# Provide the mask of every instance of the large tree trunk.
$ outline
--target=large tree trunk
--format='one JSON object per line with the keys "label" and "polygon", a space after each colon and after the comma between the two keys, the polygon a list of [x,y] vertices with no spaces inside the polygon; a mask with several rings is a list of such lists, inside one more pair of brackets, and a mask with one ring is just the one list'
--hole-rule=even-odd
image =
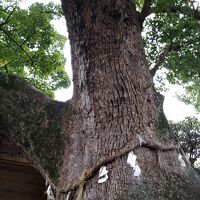
{"label": "large tree trunk", "polygon": [[[0,126],[2,130],[6,130],[28,155],[43,174],[47,174],[57,189],[58,198],[94,200],[99,199],[111,200],[124,199],[141,199],[145,200],[166,199],[200,199],[200,178],[192,170],[189,165],[183,166],[178,158],[179,152],[179,145],[170,134],[162,109],[162,97],[156,94],[153,87],[153,81],[146,64],[141,36],[139,17],[132,0],[103,0],[99,1],[83,0],[62,0],[63,7],[67,22],[71,47],[73,72],[74,92],[72,100],[63,104],[49,100],[36,92],[34,104],[29,105],[32,97],[25,87],[12,89],[13,85],[2,80],[0,91],[6,97],[0,96],[1,107],[0,116],[3,120]],[[133,168],[127,164],[128,153],[132,151],[137,155],[137,161],[141,171],[141,176],[134,176]],[[103,183],[98,183],[98,171],[103,166],[107,166],[109,180]],[[25,115],[33,105],[36,112]],[[30,122],[27,117],[34,116],[31,124],[33,128],[29,128]],[[24,102],[28,108],[24,108],[20,102]],[[16,112],[14,118],[4,112],[12,114]],[[19,101],[15,110],[15,100]],[[43,148],[38,148],[38,140]],[[17,120],[21,125],[12,123]],[[8,102],[4,99],[12,99]]]}

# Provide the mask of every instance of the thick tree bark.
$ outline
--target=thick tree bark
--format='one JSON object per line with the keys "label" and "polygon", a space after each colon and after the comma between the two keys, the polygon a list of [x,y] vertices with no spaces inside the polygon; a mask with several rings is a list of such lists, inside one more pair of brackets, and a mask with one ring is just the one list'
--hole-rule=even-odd
{"label": "thick tree bark", "polygon": [[[169,133],[167,122],[162,109],[162,98],[155,93],[151,76],[146,63],[143,48],[140,32],[139,16],[135,9],[133,1],[127,0],[103,0],[99,1],[63,0],[63,7],[67,22],[71,47],[73,72],[74,92],[72,100],[63,104],[49,100],[34,90],[29,91],[28,85],[23,89],[13,89],[13,85],[6,86],[1,83],[0,92],[4,95],[0,97],[0,115],[3,121],[0,129],[7,129],[16,142],[22,146],[25,152],[31,152],[28,156],[36,159],[42,173],[47,173],[57,186],[57,198],[94,200],[99,199],[111,200],[124,199],[189,199],[199,199],[200,194],[199,189],[200,178],[187,164],[184,168],[178,159],[179,145]],[[137,177],[133,175],[133,170],[126,162],[128,154],[132,149],[137,156],[137,161],[141,171],[141,176]],[[102,184],[98,184],[98,171],[104,164],[107,168],[109,179]],[[52,166],[54,177],[47,166],[49,158],[57,167]],[[51,143],[49,157],[45,157],[49,149],[47,144]],[[36,148],[38,141],[43,148]],[[60,148],[53,154],[55,146]],[[27,106],[27,110],[23,107],[22,102]],[[30,119],[34,117],[30,128]],[[28,145],[24,144],[28,137]],[[55,132],[51,130],[58,126]],[[33,114],[29,112],[34,108]],[[18,125],[23,122],[24,126]],[[12,82],[9,78],[8,83]]]}
{"label": "thick tree bark", "polygon": [[62,103],[53,101],[46,97],[40,92],[26,83],[24,80],[12,76],[2,75],[1,73],[0,84],[0,138],[5,134],[11,137],[14,142],[26,153],[29,158],[44,176],[47,174],[51,177],[52,181],[56,182],[60,165],[61,167],[62,160],[61,156],[63,151],[64,145],[63,141],[65,125],[64,121],[68,118],[66,114],[68,111],[68,103]]}
{"label": "thick tree bark", "polygon": [[[133,149],[139,142],[138,137],[143,138],[148,144],[155,145],[159,143],[159,147],[153,151],[147,148],[140,148],[136,150],[138,157],[138,161],[142,170],[142,176],[138,179],[132,175],[132,169],[126,164],[127,154],[111,162],[106,165],[109,171],[109,180],[105,183],[101,185],[97,184],[97,175],[87,182],[83,199],[156,199],[159,194],[163,200],[171,186],[172,194],[168,194],[174,198],[179,196],[173,188],[173,180],[170,184],[170,175],[166,173],[167,170],[174,173],[171,177],[175,178],[179,176],[184,178],[182,170],[177,158],[177,152],[173,151],[165,153],[159,153],[160,163],[164,166],[159,166],[156,150],[160,151],[168,142],[162,142],[165,137],[167,132],[166,123],[161,124],[166,120],[160,114],[159,102],[155,94],[151,77],[146,64],[140,33],[139,18],[132,1],[123,1],[119,0],[111,1],[83,1],[69,0],[67,1],[62,1],[67,23],[71,45],[72,61],[74,76],[74,94],[73,103],[78,111],[70,130],[71,136],[70,149],[73,149],[73,153],[65,152],[66,157],[70,155],[70,161],[66,158],[63,165],[68,167],[62,169],[63,179],[71,180],[66,185],[66,181],[61,180],[62,184],[67,188],[69,183],[78,179],[83,171],[95,165],[100,159],[111,157],[118,154],[128,148]],[[166,188],[161,185],[167,184]],[[180,180],[178,184],[182,184]]]}

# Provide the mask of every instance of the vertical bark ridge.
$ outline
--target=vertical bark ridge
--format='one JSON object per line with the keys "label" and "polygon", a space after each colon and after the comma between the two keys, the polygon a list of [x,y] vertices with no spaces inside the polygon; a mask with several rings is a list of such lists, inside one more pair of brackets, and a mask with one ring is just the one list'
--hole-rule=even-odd
{"label": "vertical bark ridge", "polygon": [[[111,154],[113,150],[118,150],[131,141],[136,139],[136,135],[147,131],[145,125],[150,123],[146,116],[146,112],[145,108],[149,106],[152,108],[151,104],[145,106],[148,97],[144,90],[148,87],[150,76],[147,70],[143,53],[140,35],[140,30],[136,16],[136,12],[131,1],[121,1],[95,1],[93,7],[89,7],[90,1],[82,1],[77,8],[78,1],[74,1],[74,5],[70,7],[70,0],[68,7],[76,12],[78,8],[76,19],[71,17],[71,13],[68,9],[66,14],[69,30],[69,35],[72,45],[72,60],[75,86],[74,87],[74,95],[73,100],[76,105],[76,109],[79,114],[81,113],[79,130],[72,130],[72,148],[82,157],[86,166],[92,164],[104,155]],[[72,30],[72,24],[76,24],[79,29]],[[93,152],[87,152],[93,142]],[[83,154],[90,155],[93,158],[88,162],[88,157]],[[148,117],[153,118],[153,110]],[[83,150],[79,149],[82,144],[85,149]],[[63,2],[64,11],[67,8]],[[88,113],[91,114],[88,121]],[[84,132],[85,136],[80,136]],[[82,169],[79,172],[75,170],[78,175]],[[84,138],[80,141],[79,137]],[[76,121],[73,126],[78,123]]]}
{"label": "vertical bark ridge", "polygon": [[[161,140],[156,125],[159,109],[156,103],[156,95],[153,88],[153,82],[147,67],[143,50],[139,24],[136,11],[132,2],[128,0],[78,1],[67,0],[63,2],[64,11],[66,16],[71,44],[72,59],[74,86],[74,95],[72,101],[75,111],[69,130],[71,134],[70,137],[70,146],[69,150],[65,152],[65,156],[70,155],[69,159],[64,160],[62,172],[63,176],[59,183],[63,186],[67,187],[78,179],[84,170],[95,165],[98,160],[105,156],[112,156],[124,148],[128,145],[134,145],[138,144],[138,135],[142,136],[147,142],[155,142]],[[157,153],[147,149],[138,149],[137,152],[139,163],[143,164],[141,167],[143,176],[139,178],[132,176],[132,169],[126,164],[127,154],[107,165],[109,172],[109,180],[102,184],[97,184],[98,174],[86,184],[86,190],[84,194],[84,199],[131,199],[135,195],[140,195],[139,192],[132,194],[130,188],[134,191],[139,188],[143,188],[148,186],[145,182],[145,178],[154,185],[153,178],[155,177],[147,172],[151,169],[162,171],[158,165]],[[170,160],[177,156],[177,152],[171,152],[169,156],[163,155],[163,159]],[[178,169],[178,173],[182,173],[179,163],[176,158],[175,164]],[[148,190],[151,199],[157,198]],[[170,162],[167,162],[167,167],[170,167]],[[124,186],[128,186],[128,192]],[[127,193],[131,194],[126,198]],[[158,185],[163,185],[160,181]],[[64,180],[68,180],[67,184]]]}

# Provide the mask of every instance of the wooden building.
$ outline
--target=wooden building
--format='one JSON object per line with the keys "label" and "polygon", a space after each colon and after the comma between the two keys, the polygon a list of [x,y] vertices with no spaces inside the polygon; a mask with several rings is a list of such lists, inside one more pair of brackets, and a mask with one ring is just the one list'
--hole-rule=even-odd
{"label": "wooden building", "polygon": [[21,151],[9,140],[4,138],[5,139],[0,139],[0,200],[46,200],[45,189],[45,181],[41,175],[28,161]]}

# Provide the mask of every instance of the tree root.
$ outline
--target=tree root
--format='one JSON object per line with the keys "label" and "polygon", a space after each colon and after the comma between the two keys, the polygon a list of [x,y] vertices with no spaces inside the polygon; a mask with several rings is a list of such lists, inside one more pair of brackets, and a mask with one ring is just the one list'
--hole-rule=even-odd
{"label": "tree root", "polygon": [[[142,144],[138,144],[134,146],[130,145],[125,146],[120,152],[120,153],[110,156],[111,157],[107,156],[103,158],[99,161],[92,167],[86,170],[85,169],[77,182],[71,185],[66,189],[62,188],[63,189],[56,188],[58,187],[53,186],[53,189],[58,193],[62,193],[67,194],[71,191],[75,191],[75,190],[79,189],[78,193],[77,200],[82,200],[83,198],[84,188],[87,181],[93,177],[100,168],[104,165],[106,165],[123,156],[131,151],[132,151],[140,147],[144,147],[149,149],[152,150],[157,151],[158,159],[158,165],[161,166],[161,163],[159,153],[162,152],[178,150],[180,151],[180,145],[168,144],[164,144],[160,142],[154,142],[154,144],[146,143]],[[58,196],[61,194],[57,194]],[[60,200],[58,199],[56,198],[56,200]]]}

